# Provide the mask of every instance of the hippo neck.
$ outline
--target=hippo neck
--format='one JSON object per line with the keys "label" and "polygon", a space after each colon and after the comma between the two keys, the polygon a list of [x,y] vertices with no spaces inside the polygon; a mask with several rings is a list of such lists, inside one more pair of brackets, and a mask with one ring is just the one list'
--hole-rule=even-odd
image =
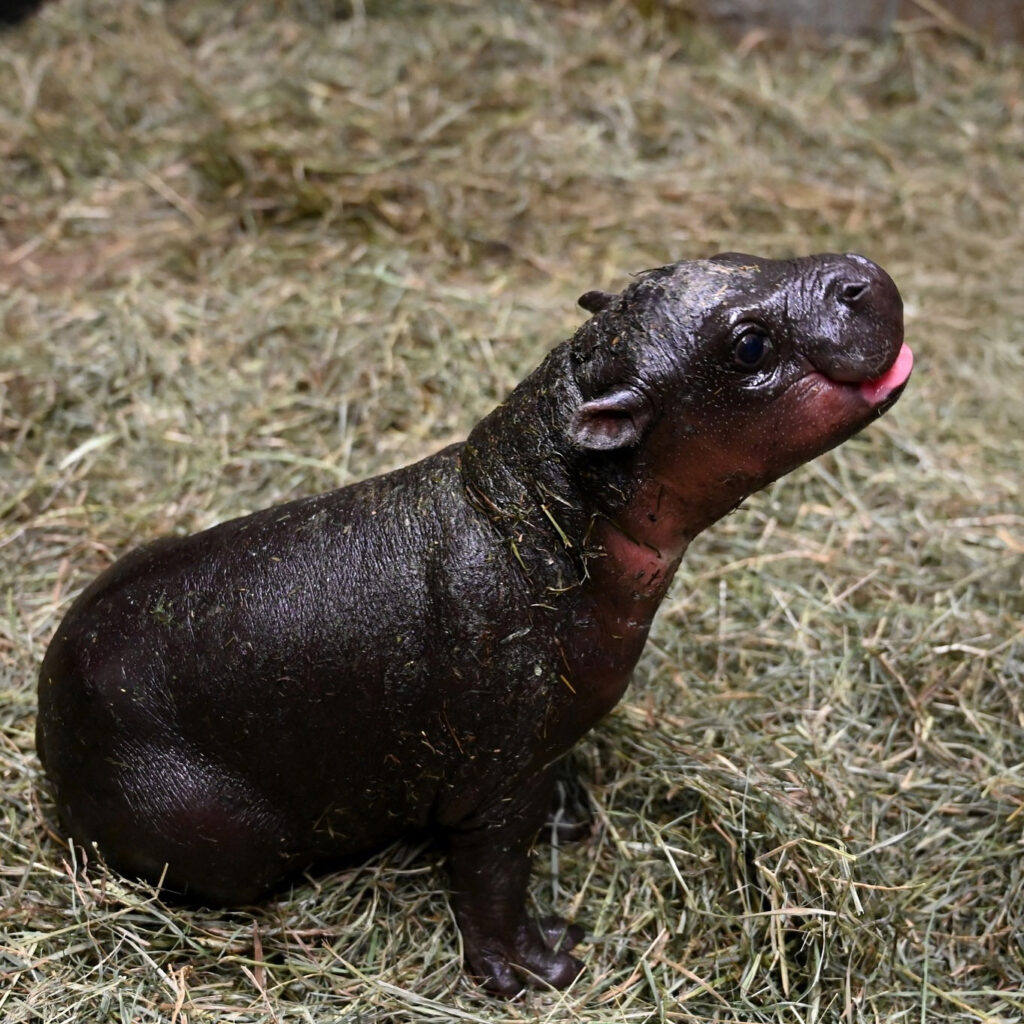
{"label": "hippo neck", "polygon": [[692,534],[680,535],[669,516],[654,528],[640,509],[649,499],[635,452],[589,458],[571,449],[563,427],[578,396],[574,392],[567,348],[561,345],[506,400],[473,429],[462,451],[462,471],[469,499],[503,537],[536,590],[584,598],[588,595],[618,624],[644,636]]}
{"label": "hippo neck", "polygon": [[592,513],[570,468],[558,419],[571,400],[564,349],[558,348],[470,433],[462,452],[462,472],[469,500],[502,536],[533,584],[557,593],[576,589],[586,577],[588,535]]}

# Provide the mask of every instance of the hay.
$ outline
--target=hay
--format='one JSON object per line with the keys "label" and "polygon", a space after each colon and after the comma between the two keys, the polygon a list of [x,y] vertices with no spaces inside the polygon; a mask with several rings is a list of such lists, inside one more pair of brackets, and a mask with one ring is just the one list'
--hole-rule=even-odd
{"label": "hay", "polygon": [[[772,49],[751,36],[739,46],[638,13],[629,5],[356,4],[347,19],[319,2],[63,2],[0,42],[0,516],[0,765],[4,793],[0,854],[0,1018],[7,1022],[676,1021],[1011,1021],[1024,1019],[1024,519],[1019,502],[1023,433],[1024,65],[1021,54],[910,31],[889,41]],[[59,617],[78,588],[131,544],[391,468],[459,436],[580,319],[572,303],[587,288],[621,286],[629,271],[728,248],[768,254],[858,249],[886,264],[904,291],[918,368],[904,401],[866,434],[773,487],[693,544],[625,703],[572,758],[596,825],[584,843],[537,847],[534,898],[587,924],[586,972],[569,992],[495,1002],[465,981],[436,850],[400,844],[361,866],[306,881],[251,914],[186,910],[94,866],[77,878],[57,837],[33,749],[34,671]]]}

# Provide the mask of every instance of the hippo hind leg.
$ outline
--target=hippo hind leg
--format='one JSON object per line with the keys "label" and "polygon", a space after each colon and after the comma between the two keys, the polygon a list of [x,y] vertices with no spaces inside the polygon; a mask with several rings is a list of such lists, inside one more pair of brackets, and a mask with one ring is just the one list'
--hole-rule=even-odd
{"label": "hippo hind leg", "polygon": [[93,798],[100,790],[76,800],[58,800],[63,820],[77,843],[89,850],[94,842],[104,860],[124,875],[161,883],[165,892],[193,902],[223,907],[251,904],[281,882],[297,865],[289,824],[261,795],[224,768],[172,750],[154,756],[151,750],[146,757],[125,758],[115,783],[99,800]]}

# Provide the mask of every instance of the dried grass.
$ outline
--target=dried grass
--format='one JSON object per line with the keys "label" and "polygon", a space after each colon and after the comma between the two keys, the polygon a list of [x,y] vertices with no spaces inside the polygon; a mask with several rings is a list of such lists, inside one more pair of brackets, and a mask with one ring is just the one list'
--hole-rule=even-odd
{"label": "dried grass", "polygon": [[[1024,516],[1020,503],[1024,352],[1024,62],[1022,54],[919,33],[817,49],[730,43],[638,14],[628,5],[358,3],[346,19],[316,0],[63,2],[0,42],[0,516],[0,778],[0,1019],[9,1022],[691,1021],[1024,1021]],[[95,866],[78,879],[57,836],[33,748],[34,669],[68,599],[127,546],[404,463],[460,435],[579,320],[574,297],[665,261],[735,248],[772,255],[827,249],[864,251],[890,268],[904,292],[918,369],[904,401],[868,433],[761,494],[693,545],[624,705],[574,754],[573,765],[596,823],[589,841],[538,847],[534,898],[587,924],[586,971],[571,991],[502,1004],[465,981],[436,850],[398,845],[363,866],[307,881],[251,914],[177,908]]]}

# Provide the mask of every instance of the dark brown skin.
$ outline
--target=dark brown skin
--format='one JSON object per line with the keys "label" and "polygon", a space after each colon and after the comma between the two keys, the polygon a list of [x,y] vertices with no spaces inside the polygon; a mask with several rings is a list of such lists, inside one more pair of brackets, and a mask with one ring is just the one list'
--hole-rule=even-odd
{"label": "dark brown skin", "polygon": [[0,29],[8,25],[16,25],[26,20],[41,7],[45,0],[0,0]]}
{"label": "dark brown skin", "polygon": [[447,843],[454,906],[471,973],[493,991],[511,996],[528,984],[567,986],[581,969],[568,951],[583,932],[558,920],[536,923],[525,912],[530,848],[550,806],[554,763],[620,699],[687,543],[752,492],[859,431],[894,402],[909,375],[900,297],[889,276],[863,257],[826,255],[781,262],[730,254],[646,272],[619,295],[590,292],[580,302],[595,314],[460,443],[399,471],[136,550],[107,570],[75,602],[46,652],[39,683],[38,749],[54,787],[61,823],[77,843],[98,849],[111,865],[211,904],[250,904],[300,868],[344,855],[367,853],[414,829],[438,829]]}

